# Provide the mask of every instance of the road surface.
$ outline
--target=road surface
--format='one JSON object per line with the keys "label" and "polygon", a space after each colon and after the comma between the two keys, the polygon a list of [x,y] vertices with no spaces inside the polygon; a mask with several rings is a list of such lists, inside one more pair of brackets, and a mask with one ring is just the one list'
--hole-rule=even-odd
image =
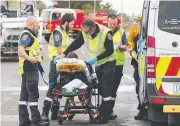
{"label": "road surface", "polygon": [[[20,92],[21,81],[21,77],[17,74],[18,68],[18,63],[16,62],[8,62],[6,61],[1,63],[1,89],[0,87],[1,95],[1,122],[2,126],[18,126],[18,103]],[[133,70],[132,66],[130,64],[130,57],[127,52],[127,58],[124,69],[124,75],[122,79],[121,84],[118,90],[118,94],[116,103],[115,108],[115,112],[118,116],[118,118],[117,119],[113,121],[109,121],[109,123],[102,126],[148,126],[149,124],[148,122],[140,121],[136,121],[135,122],[134,117],[137,113],[137,98],[135,92],[135,83],[132,76]],[[88,115],[76,115],[72,121],[64,121],[63,124],[65,126],[74,126],[93,125],[91,124],[90,124],[88,119]],[[43,49],[44,61],[42,64],[45,70],[45,78],[48,82],[49,61],[47,53],[47,44],[43,44]],[[40,111],[42,111],[42,105],[48,86],[44,84],[41,78],[40,77],[39,89],[40,93],[39,106]],[[79,56],[80,59],[88,60],[87,51],[84,47],[81,47],[77,52]],[[51,121],[51,126],[57,126],[59,125],[57,121]]]}

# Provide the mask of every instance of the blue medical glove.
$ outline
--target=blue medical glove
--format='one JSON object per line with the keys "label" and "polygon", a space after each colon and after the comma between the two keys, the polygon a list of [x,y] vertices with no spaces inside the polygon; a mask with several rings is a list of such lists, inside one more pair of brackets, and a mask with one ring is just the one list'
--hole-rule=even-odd
{"label": "blue medical glove", "polygon": [[97,57],[93,58],[87,61],[87,63],[91,64],[92,65],[97,61]]}

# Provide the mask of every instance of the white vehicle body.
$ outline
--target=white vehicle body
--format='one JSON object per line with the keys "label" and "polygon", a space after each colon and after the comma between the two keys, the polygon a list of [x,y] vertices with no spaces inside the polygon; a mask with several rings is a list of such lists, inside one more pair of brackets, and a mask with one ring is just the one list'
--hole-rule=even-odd
{"label": "white vehicle body", "polygon": [[176,124],[179,119],[180,115],[180,99],[180,1],[154,0],[148,0],[150,1],[145,0],[144,2],[142,18],[141,34],[141,38],[138,42],[139,47],[139,52],[140,88],[139,92],[140,98],[141,103],[148,102],[148,117],[151,122],[151,126],[158,126],[162,123],[168,123],[169,125]]}
{"label": "white vehicle body", "polygon": [[[0,36],[1,48],[1,56],[8,55],[13,56],[13,55],[17,56],[17,47],[19,39],[20,36],[23,30],[26,25],[26,18],[31,15],[36,16],[36,11],[35,7],[36,7],[35,1],[31,0],[27,1],[12,1],[2,0],[1,2],[1,10],[3,9],[4,12],[1,11],[0,15],[1,16],[0,27],[1,32]],[[41,42],[42,34],[43,23],[42,18],[39,18],[40,26],[39,35],[38,37],[40,42]],[[4,8],[5,7],[7,9],[4,9]],[[27,10],[30,9],[31,11]]]}
{"label": "white vehicle body", "polygon": [[[72,9],[62,8],[52,8],[50,9],[43,9],[41,13],[41,17],[42,17],[44,22],[43,27],[43,34],[49,34],[51,31],[46,28],[48,24],[48,22],[55,20],[59,20],[57,19],[61,20],[62,16],[67,13],[69,13],[73,14],[76,19],[76,11]],[[53,14],[57,15],[55,16],[57,17],[53,18]]]}

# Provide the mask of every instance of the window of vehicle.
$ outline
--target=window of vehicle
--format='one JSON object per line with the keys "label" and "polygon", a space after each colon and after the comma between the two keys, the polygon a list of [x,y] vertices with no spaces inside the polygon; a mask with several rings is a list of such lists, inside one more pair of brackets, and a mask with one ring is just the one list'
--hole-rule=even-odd
{"label": "window of vehicle", "polygon": [[52,16],[52,20],[56,20],[61,19],[61,13],[53,13]]}
{"label": "window of vehicle", "polygon": [[158,24],[159,29],[163,31],[171,33],[180,35],[180,1],[160,1],[159,7]]}
{"label": "window of vehicle", "polygon": [[49,21],[50,19],[51,12],[49,11],[42,11],[41,16],[42,17],[44,21]]}
{"label": "window of vehicle", "polygon": [[142,15],[142,19],[141,30],[143,32],[141,32],[144,40],[147,36],[148,24],[149,11],[150,1],[144,1],[143,10]]}

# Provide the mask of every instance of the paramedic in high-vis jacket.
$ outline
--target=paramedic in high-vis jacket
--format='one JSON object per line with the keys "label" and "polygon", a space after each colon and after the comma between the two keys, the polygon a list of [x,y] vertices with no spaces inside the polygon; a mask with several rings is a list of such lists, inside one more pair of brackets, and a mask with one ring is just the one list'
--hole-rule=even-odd
{"label": "paramedic in high-vis jacket", "polygon": [[53,61],[55,57],[61,55],[66,48],[67,48],[69,41],[69,37],[68,32],[70,28],[72,28],[75,19],[73,15],[71,14],[65,13],[67,14],[64,14],[61,20],[61,25],[56,28],[52,34],[50,38],[50,41],[48,47],[48,52],[50,60],[50,64],[49,79],[49,88],[46,95],[44,102],[43,110],[42,115],[42,119],[45,121],[49,122],[49,112],[50,108],[51,108],[52,114],[51,118],[52,120],[56,120],[57,118],[57,112],[59,109],[59,103],[54,101],[52,108],[51,107],[51,105],[53,101],[53,97],[52,92],[54,87],[56,83],[57,78],[56,65]]}
{"label": "paramedic in high-vis jacket", "polygon": [[90,65],[96,64],[96,73],[100,84],[98,86],[99,92],[102,97],[102,102],[100,106],[100,111],[99,115],[95,119],[95,123],[98,124],[103,124],[108,123],[108,119],[110,111],[111,105],[111,101],[112,89],[113,85],[112,83],[114,79],[114,74],[116,62],[114,53],[112,35],[112,31],[104,26],[95,23],[93,20],[89,19],[85,19],[82,24],[82,30],[68,48],[65,50],[64,55],[67,55],[68,53],[78,49],[79,49],[84,43],[87,48],[89,54],[91,58],[88,62]]}
{"label": "paramedic in high-vis jacket", "polygon": [[[27,18],[26,22],[26,26],[20,37],[19,43],[18,44],[19,64],[19,69],[18,73],[22,76],[22,81],[20,98],[19,103],[19,119],[20,123],[19,126],[46,126],[50,124],[45,122],[41,121],[40,113],[38,108],[39,90],[38,92],[39,75],[38,71],[40,63],[41,61],[42,63],[42,54],[40,49],[40,45],[37,36],[38,36],[39,24],[38,19],[32,16]],[[31,114],[31,120],[33,121],[30,121],[27,107],[28,103],[30,108]]]}
{"label": "paramedic in high-vis jacket", "polygon": [[134,68],[134,79],[136,83],[136,92],[139,103],[138,107],[136,108],[140,111],[139,112],[134,118],[136,120],[148,120],[147,117],[147,112],[145,108],[145,106],[140,104],[139,95],[139,86],[140,82],[138,81],[140,81],[138,68],[137,53],[138,43],[137,43],[139,39],[140,34],[140,30],[141,22],[142,18],[141,15],[139,15],[136,17],[136,21],[137,23],[133,25],[130,31],[130,33],[128,37],[128,43],[131,51],[132,61],[131,59],[131,64]]}
{"label": "paramedic in high-vis jacket", "polygon": [[125,56],[124,51],[128,50],[127,49],[127,46],[128,42],[126,37],[126,33],[125,33],[124,29],[120,29],[118,26],[117,22],[118,20],[116,15],[115,14],[112,14],[108,15],[108,29],[109,27],[112,31],[114,46],[116,53],[116,66],[114,78],[113,89],[111,97],[112,102],[111,105],[112,109],[109,116],[109,119],[112,120],[116,118],[117,118],[117,114],[116,116],[113,112],[113,109],[115,104],[115,100],[117,96],[117,91],[123,75],[123,69],[125,60]]}

